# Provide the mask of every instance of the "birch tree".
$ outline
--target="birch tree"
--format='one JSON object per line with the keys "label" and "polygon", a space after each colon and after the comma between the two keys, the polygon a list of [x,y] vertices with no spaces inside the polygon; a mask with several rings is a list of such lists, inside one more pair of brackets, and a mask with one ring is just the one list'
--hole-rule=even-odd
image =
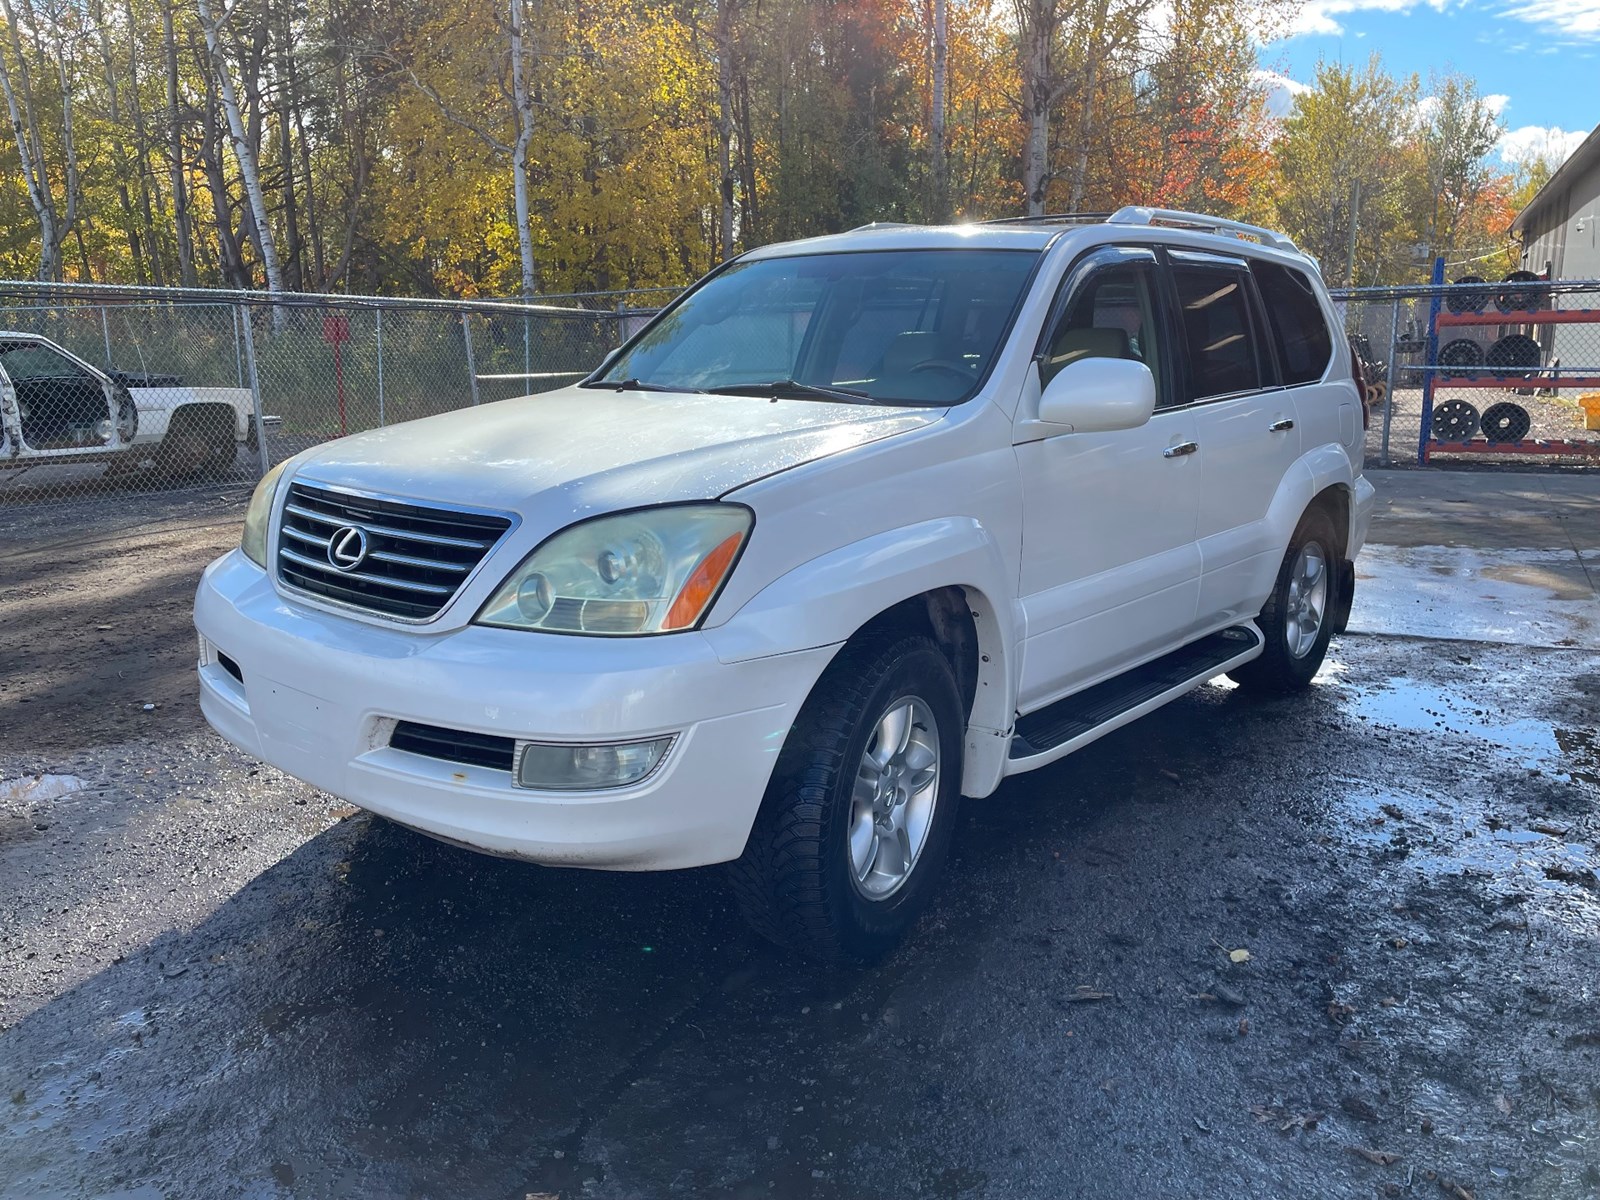
{"label": "birch tree", "polygon": [[[269,294],[284,292],[283,278],[254,144],[247,134],[222,36],[224,26],[237,11],[239,0],[213,18],[210,0],[197,0],[198,13],[211,67],[229,131],[231,144],[253,219],[257,244]],[[279,310],[274,309],[275,321],[281,321]]]}
{"label": "birch tree", "polygon": [[1050,122],[1062,84],[1055,68],[1056,41],[1062,18],[1058,0],[1013,0],[1017,27],[1021,84],[1019,106],[1026,129],[1024,146],[1022,179],[1027,216],[1044,214],[1047,191],[1052,178],[1050,147]]}
{"label": "birch tree", "polygon": [[[67,57],[71,29],[67,26],[64,13],[53,14],[48,40],[31,5],[24,0],[19,10],[8,0],[0,0],[7,31],[7,46],[0,50],[0,91],[4,92],[9,120],[29,201],[41,232],[37,277],[43,281],[60,281],[63,277],[63,242],[76,228],[82,191],[73,113],[73,85]],[[41,104],[35,90],[30,54],[38,65],[55,71],[60,107],[59,139],[64,178],[62,201],[58,202],[48,163],[40,113]],[[28,36],[25,43],[18,11],[26,20]]]}

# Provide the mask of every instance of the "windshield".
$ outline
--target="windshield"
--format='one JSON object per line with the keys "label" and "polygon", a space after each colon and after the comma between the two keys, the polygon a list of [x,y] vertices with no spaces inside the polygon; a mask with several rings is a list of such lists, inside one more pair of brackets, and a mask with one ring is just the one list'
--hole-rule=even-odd
{"label": "windshield", "polygon": [[950,249],[821,254],[775,258],[734,264],[687,297],[587,386],[635,384],[651,390],[714,391],[890,404],[949,405],[969,398],[985,378],[1037,257],[1037,251]]}

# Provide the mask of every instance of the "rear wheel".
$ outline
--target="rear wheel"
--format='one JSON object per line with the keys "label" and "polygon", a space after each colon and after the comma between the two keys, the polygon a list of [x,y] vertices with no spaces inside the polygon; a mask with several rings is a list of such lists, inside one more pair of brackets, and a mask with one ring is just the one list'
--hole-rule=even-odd
{"label": "rear wheel", "polygon": [[917,918],[935,889],[948,848],[959,799],[964,720],[954,675],[940,648],[928,637],[890,633],[868,636],[846,647],[822,676],[789,733],[743,856],[729,868],[744,915],[760,934],[810,957],[827,962],[865,962],[888,951]]}
{"label": "rear wheel", "polygon": [[1272,594],[1257,620],[1266,641],[1262,655],[1227,674],[1242,687],[1267,692],[1288,692],[1306,688],[1322,664],[1335,624],[1333,614],[1339,610],[1342,572],[1338,569],[1340,541],[1332,518],[1326,509],[1318,506],[1305,512],[1284,556]]}
{"label": "rear wheel", "polygon": [[174,417],[157,450],[156,465],[159,472],[170,479],[215,478],[226,474],[233,467],[236,450],[236,442],[231,414],[214,411],[191,412],[180,410]]}

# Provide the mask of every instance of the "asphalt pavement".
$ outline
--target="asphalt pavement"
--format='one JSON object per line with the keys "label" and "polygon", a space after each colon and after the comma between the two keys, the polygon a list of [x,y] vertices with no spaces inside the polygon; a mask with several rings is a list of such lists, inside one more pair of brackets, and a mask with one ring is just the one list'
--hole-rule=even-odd
{"label": "asphalt pavement", "polygon": [[[1600,1197],[1600,570],[1600,477],[1428,472],[1376,474],[1381,504],[1351,626],[1308,695],[1260,702],[1218,681],[1062,763],[968,803],[941,898],[902,949],[875,969],[823,976],[746,935],[715,870],[635,877],[539,869],[448,848],[357,812],[237,753],[205,730],[183,688],[192,648],[178,594],[235,529],[178,507],[153,526],[89,512],[73,541],[41,523],[0,557],[0,1196],[169,1200],[184,1197],[1147,1197]],[[17,630],[47,629],[53,667]],[[37,586],[44,553],[70,593]]]}

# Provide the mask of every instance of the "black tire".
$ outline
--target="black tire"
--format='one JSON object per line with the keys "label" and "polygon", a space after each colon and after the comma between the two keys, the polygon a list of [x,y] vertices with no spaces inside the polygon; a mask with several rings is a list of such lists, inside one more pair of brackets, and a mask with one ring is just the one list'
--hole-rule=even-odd
{"label": "black tire", "polygon": [[1514,403],[1502,402],[1493,405],[1486,409],[1479,424],[1487,441],[1492,444],[1522,441],[1531,430],[1531,418],[1526,409]]}
{"label": "black tire", "polygon": [[1433,409],[1432,433],[1435,440],[1457,442],[1466,441],[1475,435],[1479,429],[1480,415],[1474,406],[1463,400],[1449,400],[1438,405]]}
{"label": "black tire", "polygon": [[1458,338],[1445,344],[1438,352],[1438,365],[1451,368],[1451,373],[1463,376],[1473,376],[1484,363],[1484,351],[1480,344],[1469,338]]}
{"label": "black tire", "polygon": [[205,412],[194,414],[179,411],[174,417],[156,452],[155,460],[158,473],[167,480],[211,479],[228,475],[234,464],[237,447],[231,420],[215,413]]}
{"label": "black tire", "polygon": [[[1302,517],[1286,551],[1271,594],[1257,621],[1266,641],[1263,655],[1227,673],[1241,688],[1268,693],[1286,693],[1306,689],[1322,664],[1336,622],[1333,615],[1341,610],[1343,571],[1339,569],[1342,540],[1327,509],[1319,505],[1308,510]],[[1295,654],[1290,645],[1289,624],[1292,608],[1291,585],[1302,550],[1309,546],[1320,551],[1324,565],[1323,576],[1327,581],[1319,628],[1313,641],[1302,653]]]}
{"label": "black tire", "polygon": [[[1455,314],[1484,312],[1489,300],[1489,293],[1487,289],[1453,292],[1447,294],[1445,302],[1450,312]],[[1481,277],[1469,274],[1461,277],[1455,281],[1455,285],[1482,284],[1487,282]]]}
{"label": "black tire", "polygon": [[[728,867],[733,889],[747,921],[763,936],[818,962],[857,965],[885,955],[915,921],[936,889],[958,812],[965,718],[951,666],[929,637],[888,631],[864,635],[845,647],[822,675],[787,736],[743,855]],[[932,713],[940,755],[933,806],[924,840],[902,885],[882,899],[868,899],[852,878],[849,837],[854,783],[880,718],[908,696],[921,700]]]}
{"label": "black tire", "polygon": [[1491,373],[1501,375],[1509,373],[1526,374],[1539,370],[1543,350],[1536,341],[1524,334],[1511,334],[1499,339],[1488,348],[1484,360]]}

